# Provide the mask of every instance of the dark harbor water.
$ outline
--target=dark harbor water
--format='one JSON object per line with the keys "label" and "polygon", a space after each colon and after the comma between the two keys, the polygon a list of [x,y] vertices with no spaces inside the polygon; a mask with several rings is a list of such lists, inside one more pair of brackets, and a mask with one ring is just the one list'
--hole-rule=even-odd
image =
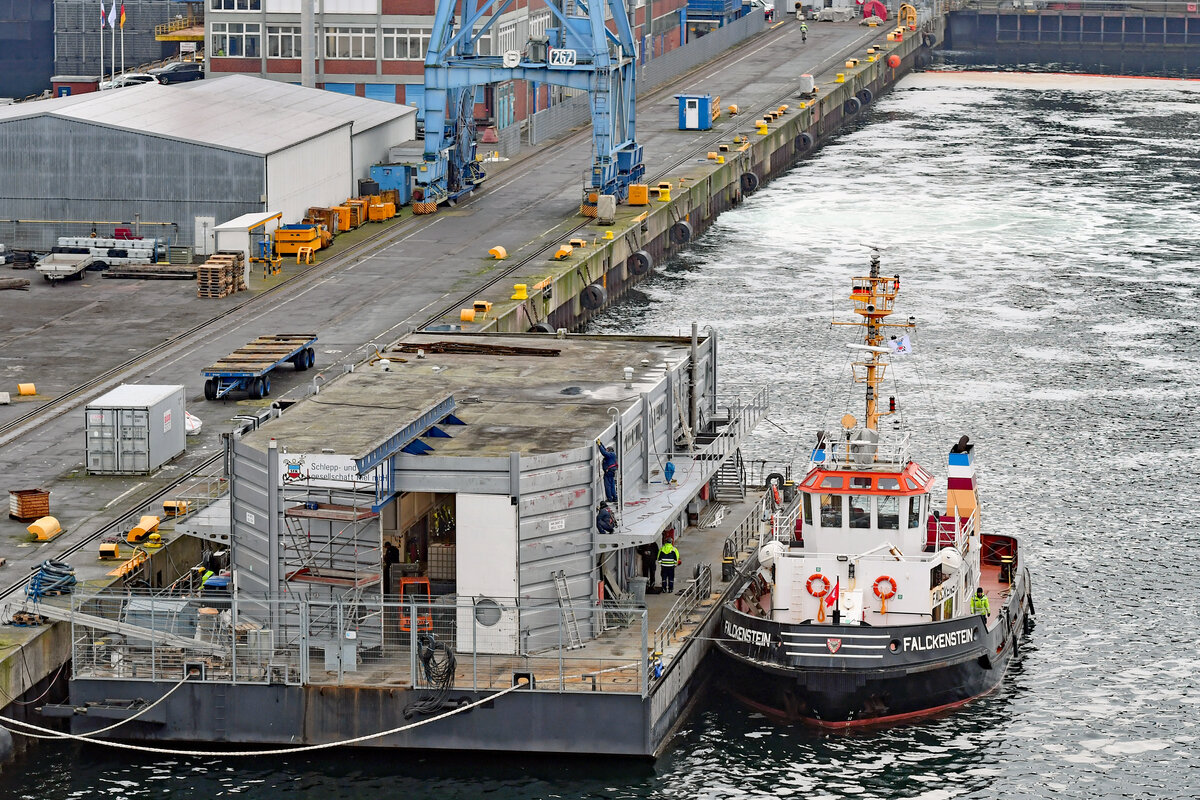
{"label": "dark harbor water", "polygon": [[725,380],[746,386],[773,385],[771,424],[761,425],[751,450],[764,458],[796,457],[807,451],[814,431],[862,404],[846,379],[849,330],[829,327],[832,308],[845,309],[849,277],[864,272],[872,247],[881,247],[884,273],[902,275],[901,315],[918,317],[913,356],[896,365],[896,394],[922,463],[944,477],[944,453],[963,432],[976,441],[984,527],[1023,535],[1038,609],[1037,625],[999,690],[947,716],[881,731],[836,736],[777,726],[710,691],[665,755],[655,764],[595,759],[529,759],[359,751],[251,761],[126,754],[94,746],[42,742],[0,777],[0,798],[393,798],[926,798],[1195,798],[1200,796],[1200,500],[1200,448],[1195,437],[1200,399],[1200,83],[1063,77],[926,74],[879,101],[864,123],[749,199],[591,329],[608,332],[677,333],[695,320],[720,330]]}

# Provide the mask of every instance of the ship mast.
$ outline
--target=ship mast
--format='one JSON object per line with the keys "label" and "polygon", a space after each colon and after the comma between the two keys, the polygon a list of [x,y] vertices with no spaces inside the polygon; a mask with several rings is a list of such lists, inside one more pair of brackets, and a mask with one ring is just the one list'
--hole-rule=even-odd
{"label": "ship mast", "polygon": [[884,329],[892,327],[907,328],[915,327],[914,322],[892,324],[884,322],[893,312],[900,285],[900,275],[889,277],[880,275],[880,260],[878,254],[872,255],[869,276],[853,278],[850,298],[854,305],[854,311],[861,317],[861,321],[849,322],[834,321],[834,325],[855,325],[865,329],[863,350],[867,355],[865,360],[855,362],[855,381],[865,383],[866,387],[865,428],[877,432],[880,418],[896,412],[890,402],[888,411],[880,411],[880,390],[888,365],[886,357],[889,352],[884,336]]}

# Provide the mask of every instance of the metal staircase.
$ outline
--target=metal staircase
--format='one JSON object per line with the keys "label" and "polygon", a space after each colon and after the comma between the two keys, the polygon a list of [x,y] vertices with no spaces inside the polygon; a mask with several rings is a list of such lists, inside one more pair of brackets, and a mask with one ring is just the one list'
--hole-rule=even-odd
{"label": "metal staircase", "polygon": [[567,645],[567,650],[579,649],[584,646],[581,637],[577,618],[573,606],[564,572],[560,570],[553,573],[553,577],[558,597],[560,608],[566,623]]}
{"label": "metal staircase", "polygon": [[746,470],[739,448],[727,460],[723,462],[715,477],[715,489],[714,498],[718,501],[724,503],[734,503],[743,501],[746,496]]}

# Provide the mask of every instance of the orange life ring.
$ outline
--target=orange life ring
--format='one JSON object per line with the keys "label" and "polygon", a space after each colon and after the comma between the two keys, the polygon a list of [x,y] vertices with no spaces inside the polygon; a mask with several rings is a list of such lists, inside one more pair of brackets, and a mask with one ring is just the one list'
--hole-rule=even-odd
{"label": "orange life ring", "polygon": [[773,499],[776,506],[782,506],[782,501],[780,493],[778,487],[774,486],[771,487]]}
{"label": "orange life ring", "polygon": [[[831,585],[827,577],[819,573],[815,573],[808,578],[806,585],[807,591],[813,596],[817,598],[824,597],[830,589]],[[824,587],[818,592],[813,590],[813,581],[820,580]]]}
{"label": "orange life ring", "polygon": [[[897,588],[896,581],[888,576],[884,575],[877,578],[874,583],[873,588],[874,594],[882,600],[890,599],[895,596]],[[888,582],[890,589],[886,592],[881,592],[880,586],[884,581]]]}

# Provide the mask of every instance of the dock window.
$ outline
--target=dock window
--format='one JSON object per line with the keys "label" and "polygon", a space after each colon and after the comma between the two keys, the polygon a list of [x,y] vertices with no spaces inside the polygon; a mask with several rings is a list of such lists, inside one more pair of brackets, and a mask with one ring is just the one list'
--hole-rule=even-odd
{"label": "dock window", "polygon": [[920,526],[921,516],[920,510],[921,506],[921,498],[917,496],[913,496],[909,498],[908,515],[908,528],[916,528]]}
{"label": "dock window", "polygon": [[394,28],[386,27],[382,29],[383,53],[383,58],[387,60],[424,60],[431,34],[431,29],[419,28]]}
{"label": "dock window", "polygon": [[849,499],[850,508],[849,511],[849,528],[871,528],[871,523],[870,513],[871,509],[871,497],[868,495],[852,495]]}
{"label": "dock window", "polygon": [[267,25],[267,54],[269,58],[299,58],[301,54],[301,41],[300,28],[296,26]]}
{"label": "dock window", "polygon": [[325,58],[330,59],[375,59],[375,29],[362,27],[330,27],[325,30]]}
{"label": "dock window", "polygon": [[261,10],[261,0],[210,0],[210,6],[213,11],[257,11]]}
{"label": "dock window", "polygon": [[821,496],[821,526],[827,528],[842,528],[843,504],[843,496],[827,494]]}
{"label": "dock window", "polygon": [[877,516],[879,529],[892,530],[898,530],[900,517],[899,510],[900,506],[899,502],[901,498],[894,496],[877,496]]}

